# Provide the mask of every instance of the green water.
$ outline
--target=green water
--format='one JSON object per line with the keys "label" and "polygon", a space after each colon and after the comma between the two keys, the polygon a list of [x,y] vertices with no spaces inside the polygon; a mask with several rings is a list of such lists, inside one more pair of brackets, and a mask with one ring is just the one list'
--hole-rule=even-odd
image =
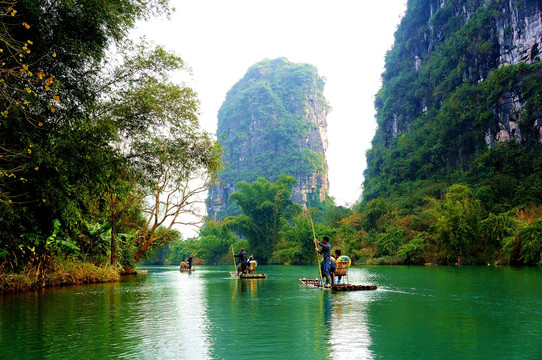
{"label": "green water", "polygon": [[259,271],[269,273],[268,279],[238,280],[229,277],[230,267],[202,266],[192,273],[179,273],[176,267],[148,267],[149,274],[123,278],[121,283],[57,288],[0,297],[0,359],[463,359],[542,359],[542,268],[451,267],[427,267],[383,266],[350,268],[349,283],[378,285],[377,291],[333,293],[303,286],[297,281],[301,277],[316,277],[315,267],[301,266],[260,266]]}

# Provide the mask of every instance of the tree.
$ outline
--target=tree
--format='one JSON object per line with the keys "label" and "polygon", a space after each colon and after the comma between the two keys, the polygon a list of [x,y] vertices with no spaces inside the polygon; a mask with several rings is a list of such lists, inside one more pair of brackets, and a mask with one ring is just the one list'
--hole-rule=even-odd
{"label": "tree", "polygon": [[238,248],[247,246],[238,244],[241,243],[246,243],[246,240],[241,240],[233,234],[233,232],[222,222],[217,222],[212,220],[208,220],[200,231],[196,256],[203,259],[208,263],[206,264],[231,264],[232,259],[231,254],[231,246],[234,245]]}
{"label": "tree", "polygon": [[[45,75],[39,68],[45,55],[40,58],[33,58],[29,55],[34,42],[30,40],[21,40],[16,37],[16,33],[20,32],[25,34],[27,39],[31,36],[30,25],[19,16],[15,7],[18,1],[0,1],[0,6],[7,7],[0,14],[0,128],[4,132],[8,132],[8,127],[12,119],[17,119],[26,123],[34,132],[44,124],[36,118],[42,108],[44,98],[51,102],[59,102],[58,96],[50,88],[55,88],[54,77]],[[31,166],[30,161],[34,145],[30,142],[22,143],[10,142],[8,138],[0,137],[0,204],[7,210],[5,203],[9,204],[26,201],[20,184],[28,182],[27,175]],[[53,111],[53,106],[49,105]]]}
{"label": "tree", "polygon": [[235,231],[247,238],[251,250],[262,263],[267,263],[271,257],[275,246],[279,240],[279,233],[283,227],[288,225],[288,221],[301,209],[298,205],[294,205],[290,198],[292,188],[296,181],[293,177],[282,174],[275,183],[271,183],[264,178],[260,178],[256,181],[250,184],[246,182],[239,182],[236,186],[238,191],[230,195],[229,201],[235,201],[242,210],[243,215],[225,218],[225,222]]}
{"label": "tree", "polygon": [[314,237],[312,227],[311,220],[307,214],[303,212],[293,218],[294,225],[285,227],[281,234],[281,239],[273,256],[274,262],[286,264],[312,264],[316,258],[314,248],[315,248],[313,240]]}
{"label": "tree", "polygon": [[[122,61],[103,76],[97,87],[107,95],[94,108],[93,115],[115,127],[117,136],[115,144],[119,154],[119,161],[125,164],[136,184],[132,191],[122,192],[127,196],[140,196],[145,222],[139,225],[139,234],[134,255],[136,262],[148,248],[162,246],[168,243],[167,233],[179,225],[195,224],[201,222],[204,201],[201,197],[220,165],[221,149],[210,135],[199,128],[198,118],[199,104],[196,93],[184,83],[176,84],[169,80],[172,70],[187,70],[182,59],[160,47],[149,48],[148,44],[142,43],[137,45],[127,44],[120,50]],[[161,226],[165,230],[156,232]]]}
{"label": "tree", "polygon": [[473,257],[477,255],[480,235],[479,229],[481,213],[481,207],[478,201],[474,199],[471,191],[467,186],[457,184],[450,187],[442,204],[439,216],[436,223],[436,227],[438,235],[438,242],[448,261],[456,261],[461,262],[461,258],[466,257]]}

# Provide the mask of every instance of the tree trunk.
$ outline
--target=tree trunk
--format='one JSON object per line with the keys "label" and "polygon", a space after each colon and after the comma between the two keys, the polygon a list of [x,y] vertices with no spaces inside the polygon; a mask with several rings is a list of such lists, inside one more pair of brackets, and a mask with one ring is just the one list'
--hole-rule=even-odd
{"label": "tree trunk", "polygon": [[135,254],[134,259],[137,262],[143,253],[148,249],[151,244],[151,242],[146,242],[139,248]]}

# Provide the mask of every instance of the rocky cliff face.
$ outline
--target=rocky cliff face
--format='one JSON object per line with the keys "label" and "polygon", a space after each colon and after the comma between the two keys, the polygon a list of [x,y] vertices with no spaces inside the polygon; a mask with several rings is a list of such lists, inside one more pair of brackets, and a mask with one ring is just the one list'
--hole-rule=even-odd
{"label": "rocky cliff face", "polygon": [[207,205],[209,215],[221,218],[236,213],[228,203],[228,198],[235,190],[236,183],[240,181],[253,182],[259,177],[263,177],[272,182],[276,181],[282,172],[298,180],[292,191],[292,200],[303,207],[326,200],[329,187],[327,162],[325,156],[327,149],[327,104],[322,94],[323,82],[319,77],[315,68],[309,65],[292,63],[285,59],[279,59],[262,61],[250,68],[245,76],[229,91],[219,112],[217,136],[225,150],[224,160],[226,167],[217,184],[210,189]]}
{"label": "rocky cliff face", "polygon": [[[498,52],[497,67],[523,63],[532,64],[541,60],[542,42],[542,10],[540,1],[531,1],[519,2],[510,0],[503,3],[501,9],[502,16],[496,18],[493,28],[496,46]],[[513,138],[520,142],[525,139],[518,126],[519,114],[523,112],[525,102],[519,90],[519,83],[502,95],[502,99],[496,111],[497,123],[487,128],[485,139],[486,143],[491,146],[497,141],[508,141]],[[538,141],[542,143],[542,110],[537,110],[532,128],[538,134]]]}
{"label": "rocky cliff face", "polygon": [[[414,27],[418,30],[416,34],[412,34],[410,48],[404,50],[403,57],[410,57],[411,68],[423,76],[428,76],[423,72],[425,63],[446,45],[462,36],[476,36],[470,40],[477,45],[465,50],[462,58],[456,61],[462,62],[460,72],[456,75],[463,80],[470,79],[475,82],[481,82],[493,71],[499,67],[524,63],[532,64],[541,60],[542,44],[542,19],[541,2],[537,0],[510,0],[506,1],[484,0],[463,1],[453,0],[427,0],[425,1],[409,1],[409,9],[402,25]],[[500,141],[514,139],[522,140],[522,135],[517,126],[517,116],[522,110],[524,101],[516,89],[512,88],[502,95],[502,101],[496,113],[496,122],[488,126],[485,138],[488,145]],[[391,113],[385,123],[388,142],[402,132],[408,130],[408,125],[413,119],[426,111],[433,100],[422,97],[411,103],[418,108],[409,117],[404,111]],[[485,24],[477,27],[478,34],[470,34],[469,29],[477,26],[469,22],[476,16]],[[532,124],[540,139],[542,119],[539,115]],[[445,100],[440,99],[440,106]],[[407,39],[397,39],[404,42]],[[488,14],[480,15],[483,11]]]}
{"label": "rocky cliff face", "polygon": [[396,32],[394,45],[387,55],[382,88],[376,98],[378,128],[371,149],[368,153],[364,184],[364,200],[385,196],[393,192],[400,193],[404,183],[411,182],[453,179],[452,174],[464,174],[475,171],[475,161],[486,151],[493,149],[497,143],[519,143],[529,152],[542,142],[542,72],[542,2],[538,0],[409,0],[407,10]]}

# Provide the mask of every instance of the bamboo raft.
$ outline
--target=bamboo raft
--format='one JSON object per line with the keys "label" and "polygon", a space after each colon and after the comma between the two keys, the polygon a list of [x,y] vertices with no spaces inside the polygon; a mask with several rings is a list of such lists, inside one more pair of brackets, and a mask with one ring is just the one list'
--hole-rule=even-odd
{"label": "bamboo raft", "polygon": [[[370,290],[376,290],[378,286],[374,285],[367,285],[345,284],[334,284],[329,287],[325,287],[323,288],[338,292],[341,291],[349,291]],[[322,288],[322,286],[319,279],[309,279],[303,278],[299,279],[302,284],[313,287],[318,288]]]}
{"label": "bamboo raft", "polygon": [[230,274],[232,277],[244,279],[248,279],[265,278],[267,277],[267,274],[263,273],[256,273],[242,274],[238,275],[237,272],[233,271],[230,271]]}
{"label": "bamboo raft", "polygon": [[195,269],[181,268],[178,270],[181,272],[188,272],[195,271]]}

